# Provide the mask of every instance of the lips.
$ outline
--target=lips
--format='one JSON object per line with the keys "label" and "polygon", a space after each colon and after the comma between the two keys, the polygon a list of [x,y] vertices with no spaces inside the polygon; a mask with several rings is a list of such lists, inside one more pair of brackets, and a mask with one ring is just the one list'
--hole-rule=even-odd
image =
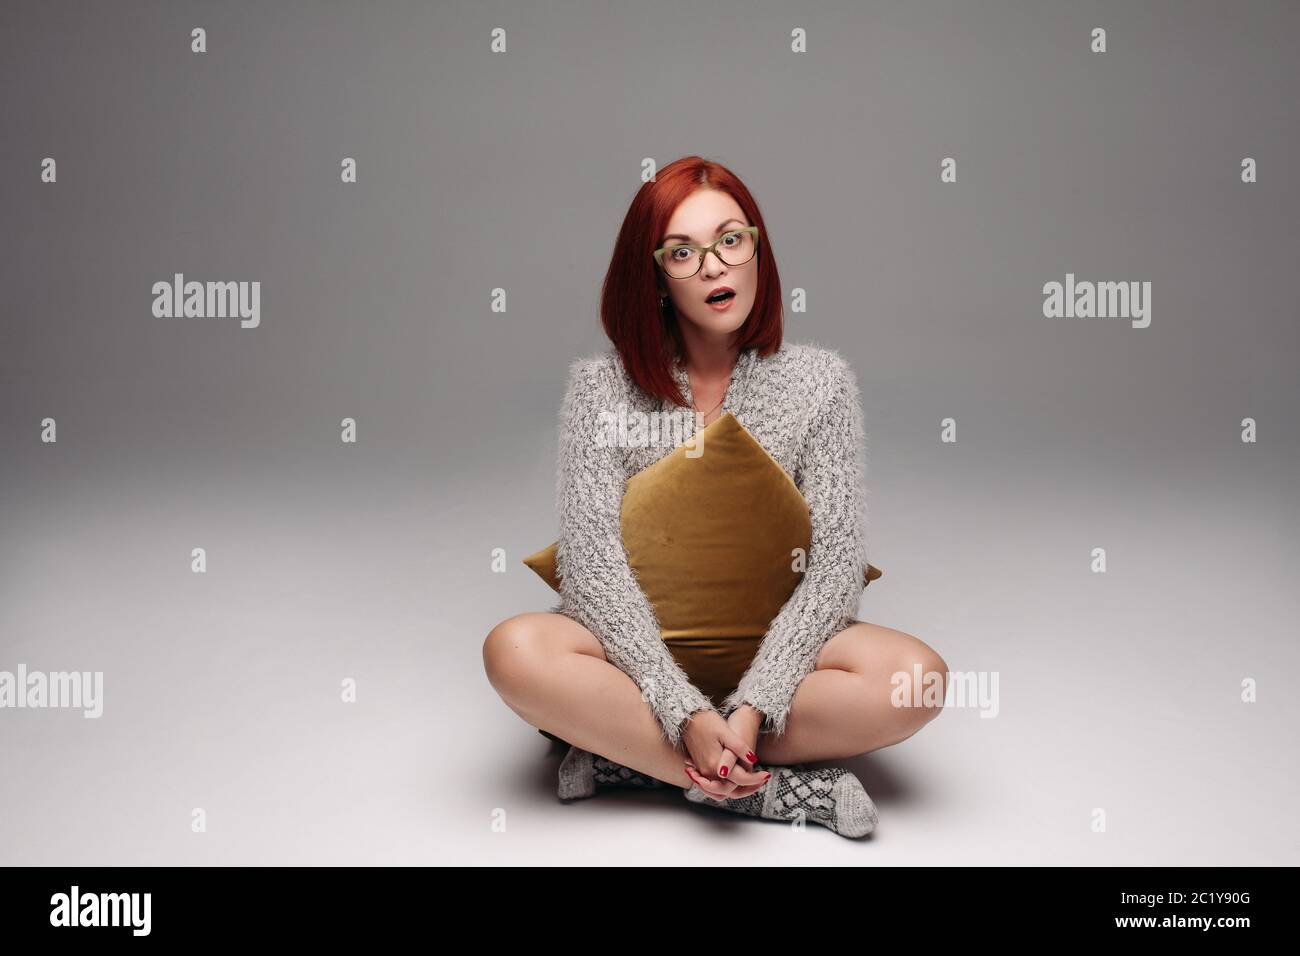
{"label": "lips", "polygon": [[725,286],[718,286],[706,298],[706,302],[711,303],[725,300],[735,296],[735,291],[731,287]]}

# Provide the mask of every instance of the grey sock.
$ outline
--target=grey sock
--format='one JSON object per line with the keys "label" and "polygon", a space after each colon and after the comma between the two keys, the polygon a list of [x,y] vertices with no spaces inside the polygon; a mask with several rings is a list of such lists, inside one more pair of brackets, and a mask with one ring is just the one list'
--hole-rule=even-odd
{"label": "grey sock", "polygon": [[599,755],[571,746],[559,769],[558,795],[563,801],[594,796],[597,787],[636,787],[650,789],[662,788],[666,786],[664,782],[626,767]]}
{"label": "grey sock", "polygon": [[811,769],[779,766],[769,768],[774,775],[762,789],[746,797],[716,801],[694,784],[684,794],[689,801],[752,816],[785,821],[802,818],[822,825],[846,837],[860,837],[875,829],[878,819],[876,807],[858,779],[850,771],[840,768]]}

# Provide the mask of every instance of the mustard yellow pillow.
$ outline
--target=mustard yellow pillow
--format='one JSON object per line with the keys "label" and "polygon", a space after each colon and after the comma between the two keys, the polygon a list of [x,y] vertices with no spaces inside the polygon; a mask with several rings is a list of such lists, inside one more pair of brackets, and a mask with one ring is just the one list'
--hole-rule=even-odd
{"label": "mustard yellow pillow", "polygon": [[[703,453],[688,457],[692,444],[683,444],[628,480],[621,508],[621,532],[628,561],[658,618],[665,639],[684,637],[761,637],[795,589],[803,572],[793,570],[795,548],[806,555],[811,542],[811,525],[808,503],[789,475],[729,411],[701,430]],[[523,559],[551,588],[558,592],[557,543]],[[864,587],[883,573],[869,564],[864,575]]]}

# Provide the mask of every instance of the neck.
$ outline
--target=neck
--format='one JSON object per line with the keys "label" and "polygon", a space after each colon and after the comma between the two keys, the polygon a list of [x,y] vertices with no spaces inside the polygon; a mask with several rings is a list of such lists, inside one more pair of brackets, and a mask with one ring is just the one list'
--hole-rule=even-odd
{"label": "neck", "polygon": [[707,379],[720,378],[730,375],[739,354],[739,330],[719,333],[702,330],[690,323],[680,323],[680,330],[685,349],[682,359],[687,369]]}

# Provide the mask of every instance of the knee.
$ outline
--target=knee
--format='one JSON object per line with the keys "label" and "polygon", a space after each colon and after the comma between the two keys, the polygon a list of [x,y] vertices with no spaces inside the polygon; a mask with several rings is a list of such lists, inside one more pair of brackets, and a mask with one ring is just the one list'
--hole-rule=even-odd
{"label": "knee", "polygon": [[536,630],[528,623],[527,615],[516,615],[497,624],[487,635],[483,643],[482,652],[485,671],[492,686],[503,695],[514,692],[527,685],[539,652]]}
{"label": "knee", "polygon": [[904,675],[911,688],[909,714],[909,722],[914,732],[938,716],[943,708],[948,689],[949,675],[947,664],[939,654],[923,642],[910,635],[905,635],[906,639],[897,650],[894,673]]}

